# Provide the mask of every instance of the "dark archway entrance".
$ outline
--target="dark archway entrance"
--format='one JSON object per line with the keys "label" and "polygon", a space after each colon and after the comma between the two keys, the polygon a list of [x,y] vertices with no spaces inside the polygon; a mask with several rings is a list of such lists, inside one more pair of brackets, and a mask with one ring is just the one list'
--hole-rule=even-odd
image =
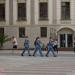
{"label": "dark archway entrance", "polygon": [[63,28],[59,30],[58,33],[58,47],[63,50],[68,50],[66,49],[70,50],[74,50],[72,49],[73,47],[73,41],[74,31],[72,29],[68,28]]}

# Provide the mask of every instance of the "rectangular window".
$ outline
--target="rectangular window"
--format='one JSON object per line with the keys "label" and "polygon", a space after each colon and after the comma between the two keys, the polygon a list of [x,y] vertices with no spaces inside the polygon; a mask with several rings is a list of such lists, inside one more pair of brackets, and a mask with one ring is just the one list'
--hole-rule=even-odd
{"label": "rectangular window", "polygon": [[5,3],[1,3],[0,6],[0,21],[5,21]]}
{"label": "rectangular window", "polygon": [[26,3],[18,3],[18,19],[19,21],[23,21],[26,20]]}
{"label": "rectangular window", "polygon": [[61,2],[61,19],[64,20],[70,20],[70,2]]}
{"label": "rectangular window", "polygon": [[4,28],[0,28],[0,34],[3,34],[4,36]]}
{"label": "rectangular window", "polygon": [[39,5],[39,19],[42,20],[48,20],[48,2],[40,2]]}
{"label": "rectangular window", "polygon": [[42,27],[40,28],[41,32],[41,37],[47,37],[47,27]]}
{"label": "rectangular window", "polygon": [[19,36],[20,38],[24,38],[25,36],[25,28],[19,28]]}

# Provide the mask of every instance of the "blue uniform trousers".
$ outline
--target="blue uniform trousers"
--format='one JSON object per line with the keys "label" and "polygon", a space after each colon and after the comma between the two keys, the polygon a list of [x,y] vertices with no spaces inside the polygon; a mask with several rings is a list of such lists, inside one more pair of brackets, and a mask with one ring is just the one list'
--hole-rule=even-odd
{"label": "blue uniform trousers", "polygon": [[54,57],[56,56],[54,52],[54,51],[53,47],[48,47],[48,51],[46,55],[47,57],[50,51],[51,51]]}
{"label": "blue uniform trousers", "polygon": [[41,47],[37,46],[35,46],[34,50],[35,50],[33,54],[34,57],[36,53],[38,50],[40,54],[42,56],[43,56],[42,52]]}
{"label": "blue uniform trousers", "polygon": [[30,55],[30,51],[29,48],[25,48],[27,47],[23,48],[23,52],[21,53],[22,57],[27,49],[28,51],[29,56]]}

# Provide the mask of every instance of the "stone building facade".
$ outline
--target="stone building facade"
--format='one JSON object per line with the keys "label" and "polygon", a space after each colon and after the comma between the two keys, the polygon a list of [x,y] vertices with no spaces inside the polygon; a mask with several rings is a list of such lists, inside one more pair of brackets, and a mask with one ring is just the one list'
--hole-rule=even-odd
{"label": "stone building facade", "polygon": [[[55,39],[55,38],[58,39],[58,47],[61,48],[69,48],[73,47],[73,43],[75,36],[75,0],[0,0],[0,13],[1,11],[0,16],[0,32],[2,32],[10,37],[14,35],[15,35],[18,41],[19,46],[18,46],[19,48],[23,47],[24,38],[24,34],[25,35],[29,36],[30,42],[30,47],[34,47],[34,41],[37,36],[39,36],[40,37],[42,42],[45,44],[47,43],[49,37],[51,37]],[[12,48],[12,46],[11,42],[7,42],[6,44],[5,42],[4,48]]]}

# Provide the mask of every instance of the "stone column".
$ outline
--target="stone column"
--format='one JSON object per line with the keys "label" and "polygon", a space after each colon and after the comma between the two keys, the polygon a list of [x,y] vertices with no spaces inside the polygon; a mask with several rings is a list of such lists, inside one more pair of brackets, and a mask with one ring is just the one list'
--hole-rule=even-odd
{"label": "stone column", "polygon": [[[9,24],[12,25],[13,25],[13,0],[9,0]],[[14,8],[15,8],[15,7],[14,6]]]}
{"label": "stone column", "polygon": [[54,5],[52,5],[53,9],[52,7],[53,11],[53,24],[56,24],[57,19],[56,18],[57,11],[56,6],[56,0],[53,0],[52,4]]}
{"label": "stone column", "polygon": [[26,8],[27,14],[26,13],[27,17],[27,23],[28,25],[32,23],[30,23],[31,21],[31,1],[34,1],[32,0],[27,0],[26,6],[27,10]]}
{"label": "stone column", "polygon": [[34,11],[35,19],[34,17],[35,21],[35,24],[38,24],[39,16],[39,5],[38,7],[39,0],[34,0],[34,9],[35,13]]}
{"label": "stone column", "polygon": [[53,0],[48,0],[48,12],[49,24],[52,24],[53,20],[53,5],[52,7],[53,3]]}
{"label": "stone column", "polygon": [[35,14],[34,9],[35,11],[34,0],[30,0],[31,2],[30,10],[31,8],[30,12],[31,10],[31,15],[30,13],[31,17],[31,25],[34,25],[35,23],[35,17],[34,19]]}
{"label": "stone column", "polygon": [[75,24],[75,0],[70,0],[70,12],[71,20],[71,24]]}
{"label": "stone column", "polygon": [[57,24],[60,24],[61,14],[61,0],[56,0],[56,7],[57,13],[56,11],[57,16],[56,14],[57,21]]}
{"label": "stone column", "polygon": [[5,16],[6,24],[9,25],[9,1],[11,0],[6,0],[5,5]]}

